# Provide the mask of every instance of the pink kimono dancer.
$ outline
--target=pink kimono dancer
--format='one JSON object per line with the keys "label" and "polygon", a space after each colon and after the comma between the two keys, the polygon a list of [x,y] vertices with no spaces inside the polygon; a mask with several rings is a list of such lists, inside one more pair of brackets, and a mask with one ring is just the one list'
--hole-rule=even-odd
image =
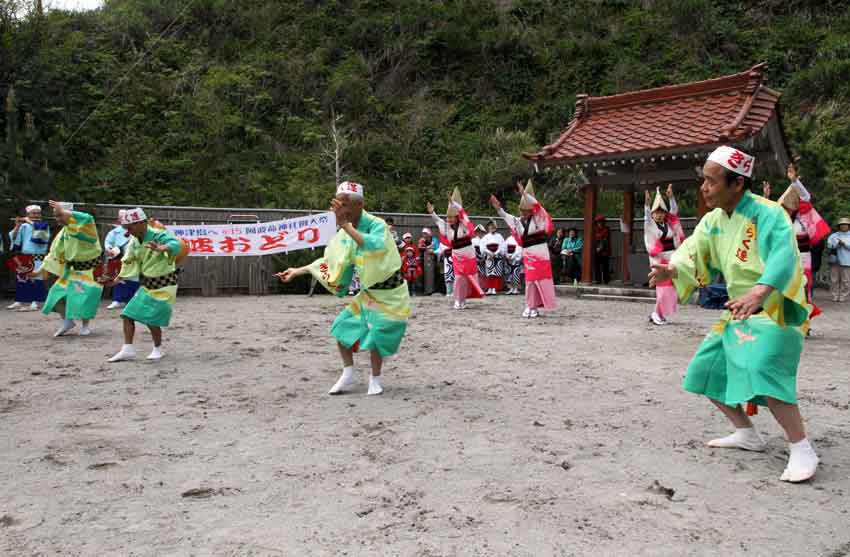
{"label": "pink kimono dancer", "polygon": [[[661,318],[665,320],[676,312],[678,305],[678,298],[676,290],[672,280],[661,284],[657,284],[655,288],[656,292],[656,300],[655,311]],[[665,264],[669,263],[672,252],[666,252],[659,255],[659,264]]]}
{"label": "pink kimono dancer", "polygon": [[[678,305],[678,297],[672,281],[668,281],[655,286],[656,298],[655,313],[665,321],[676,312]],[[649,227],[655,230],[654,221],[651,220],[651,213],[647,212],[645,218],[645,240],[651,264],[668,264],[674,251],[663,251],[664,245],[661,238],[654,237]],[[672,236],[675,247],[679,246],[685,237],[682,229],[680,220],[677,214],[678,210],[674,201],[671,201],[671,211],[667,216],[668,233]]]}
{"label": "pink kimono dancer", "polygon": [[[526,289],[525,296],[526,306],[530,309],[542,308],[546,310],[553,310],[557,308],[557,304],[548,247],[545,243],[524,250],[523,255],[524,269],[526,280]],[[543,250],[534,250],[538,247]]]}
{"label": "pink kimono dancer", "polygon": [[484,298],[484,293],[478,281],[477,261],[474,255],[469,256],[453,252],[453,261],[455,276],[453,295],[455,300],[460,303],[465,303],[466,299]]}

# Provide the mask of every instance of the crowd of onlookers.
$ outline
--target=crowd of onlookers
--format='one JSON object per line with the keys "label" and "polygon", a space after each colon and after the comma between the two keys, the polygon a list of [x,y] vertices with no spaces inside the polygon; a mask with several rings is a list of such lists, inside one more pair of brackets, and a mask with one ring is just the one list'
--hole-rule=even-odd
{"label": "crowd of onlookers", "polygon": [[[451,295],[454,277],[451,261],[451,250],[442,244],[431,227],[423,227],[416,238],[412,232],[398,233],[393,217],[388,217],[386,221],[397,246],[402,260],[402,273],[407,281],[412,295],[439,293]],[[494,295],[502,292],[508,295],[520,294],[523,288],[522,249],[510,234],[506,236],[499,232],[495,221],[490,220],[486,225],[476,225],[473,242],[478,258],[479,282],[487,295]],[[583,253],[585,249],[594,249],[596,254],[593,274],[594,282],[607,283],[611,281],[611,232],[601,214],[595,221],[593,242],[590,246],[586,245],[577,228],[559,228],[548,241],[555,284],[568,284],[580,281],[582,277]],[[353,285],[352,292],[356,291],[357,286]]]}
{"label": "crowd of onlookers", "polygon": [[[417,239],[410,231],[401,235],[394,229],[394,221],[391,217],[386,219],[400,252],[402,260],[402,271],[410,286],[411,295],[437,293],[451,295],[453,275],[451,264],[451,251],[441,244],[431,227],[422,228]],[[603,215],[595,218],[593,243],[588,247],[577,228],[558,228],[548,242],[555,284],[569,284],[581,281],[584,249],[595,249],[593,281],[605,285],[611,281],[611,233]],[[477,225],[474,243],[479,261],[479,281],[488,296],[503,292],[508,295],[519,294],[523,288],[521,248],[509,234],[506,238],[499,232],[494,221],[490,221],[487,226]],[[833,301],[844,301],[850,298],[850,218],[841,218],[837,224],[837,230],[818,248],[826,252],[830,271],[831,285],[830,290]],[[426,268],[430,271],[433,280],[426,280]],[[815,260],[817,269],[821,263]]]}

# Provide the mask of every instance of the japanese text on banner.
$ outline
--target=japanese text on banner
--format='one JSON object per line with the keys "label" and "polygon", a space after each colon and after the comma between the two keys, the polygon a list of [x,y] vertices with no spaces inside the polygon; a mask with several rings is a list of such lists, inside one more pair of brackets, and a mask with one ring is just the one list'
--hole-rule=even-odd
{"label": "japanese text on banner", "polygon": [[166,226],[171,232],[189,243],[191,256],[257,256],[281,253],[325,246],[336,233],[336,222],[334,213],[327,212],[284,220],[259,223],[244,223],[220,225],[180,225]]}

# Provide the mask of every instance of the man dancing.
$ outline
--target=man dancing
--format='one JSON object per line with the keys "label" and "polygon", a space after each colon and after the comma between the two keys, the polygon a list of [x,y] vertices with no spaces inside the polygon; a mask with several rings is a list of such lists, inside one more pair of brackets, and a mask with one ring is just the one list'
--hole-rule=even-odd
{"label": "man dancing", "polygon": [[122,311],[124,342],[120,351],[110,358],[109,363],[136,359],[136,353],[134,345],[135,325],[137,321],[146,325],[150,330],[154,345],[147,360],[161,360],[162,328],[169,326],[173,305],[176,300],[178,277],[176,262],[182,247],[181,241],[166,229],[153,221],[149,221],[141,207],[119,213],[119,222],[130,234],[130,240],[125,249],[120,274],[113,284],[132,277],[139,277],[140,286]]}
{"label": "man dancing", "polygon": [[50,289],[42,311],[47,316],[54,310],[64,318],[54,337],[64,336],[76,326],[76,319],[82,319],[82,326],[79,332],[79,336],[86,336],[91,334],[90,322],[96,315],[100,300],[103,286],[94,280],[93,269],[100,264],[102,251],[94,219],[90,214],[73,210],[73,204],[49,201],[56,219],[63,227],[51,243],[50,250],[43,263],[44,270],[59,277]]}
{"label": "man dancing", "polygon": [[790,443],[790,456],[781,481],[802,482],[814,476],[819,460],[807,437],[796,399],[796,376],[804,338],[802,328],[808,319],[810,307],[806,301],[805,282],[793,228],[785,211],[778,205],[750,192],[755,158],[731,147],[721,146],[713,152],[703,167],[704,179],[701,190],[711,211],[703,217],[692,235],[674,252],[670,263],[653,264],[649,283],[656,285],[672,280],[682,302],[686,301],[695,288],[708,284],[720,272],[725,278],[730,298],[728,309],[703,342],[689,365],[683,386],[685,390],[706,396],[737,427],[734,434],[707,443],[713,447],[763,451],[766,445],[741,405],[747,403],[766,405],[785,432]]}
{"label": "man dancing", "polygon": [[396,353],[402,341],[410,313],[408,288],[401,274],[401,260],[398,249],[385,222],[364,210],[364,186],[353,182],[342,182],[337,188],[337,193],[331,202],[331,209],[335,214],[339,230],[326,247],[324,256],[307,266],[289,269],[275,275],[286,283],[301,275],[311,274],[334,295],[344,296],[355,269],[360,277],[361,289],[355,298],[336,318],[331,328],[331,334],[337,341],[344,365],[342,374],[328,393],[334,395],[349,391],[356,385],[353,353],[361,350],[370,352],[372,372],[369,380],[368,395],[383,394],[382,368],[384,359]]}

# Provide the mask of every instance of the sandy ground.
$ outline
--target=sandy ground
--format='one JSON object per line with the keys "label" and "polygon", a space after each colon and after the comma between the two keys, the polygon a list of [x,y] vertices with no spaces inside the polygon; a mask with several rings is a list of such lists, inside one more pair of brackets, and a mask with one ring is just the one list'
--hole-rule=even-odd
{"label": "sandy ground", "polygon": [[[477,302],[465,314],[450,312],[445,298],[417,298],[403,353],[389,363],[383,397],[366,397],[365,389],[339,398],[325,395],[341,369],[326,331],[342,302],[328,297],[180,298],[162,362],[105,363],[120,344],[116,314],[103,310],[93,337],[50,338],[56,321],[34,313],[1,313],[0,441],[0,555],[261,555],[850,555],[850,384],[850,306],[827,303],[804,353],[799,382],[802,407],[823,466],[809,486],[778,482],[788,452],[779,428],[764,411],[756,421],[769,440],[769,452],[759,454],[709,449],[702,442],[730,429],[706,402],[679,389],[686,363],[718,313],[693,307],[682,309],[673,325],[656,329],[645,322],[650,306],[563,299],[560,310],[536,322],[519,319],[520,298],[504,297]],[[146,353],[149,336],[136,343]]]}

